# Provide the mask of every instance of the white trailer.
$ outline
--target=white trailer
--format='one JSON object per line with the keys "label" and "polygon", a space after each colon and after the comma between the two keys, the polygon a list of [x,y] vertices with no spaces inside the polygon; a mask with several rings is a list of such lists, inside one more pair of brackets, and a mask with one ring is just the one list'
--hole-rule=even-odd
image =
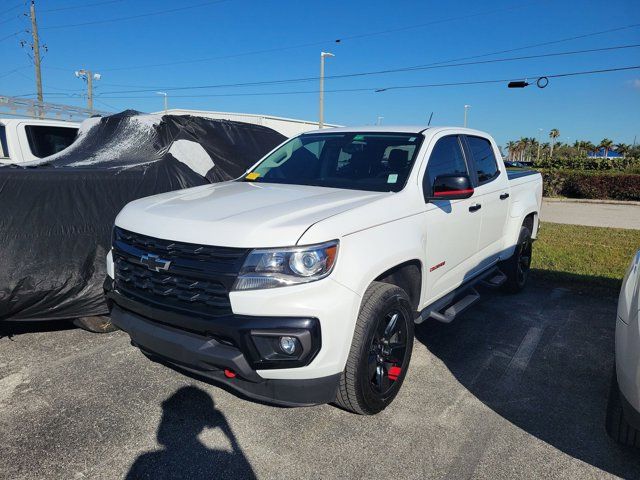
{"label": "white trailer", "polygon": [[[242,113],[222,112],[184,109],[170,109],[166,111],[153,112],[156,114],[183,115],[190,115],[215,119],[229,120],[265,126],[271,128],[288,137],[292,137],[309,131],[318,129],[318,122],[278,117],[269,115]],[[325,124],[325,127],[336,127],[339,125]]]}

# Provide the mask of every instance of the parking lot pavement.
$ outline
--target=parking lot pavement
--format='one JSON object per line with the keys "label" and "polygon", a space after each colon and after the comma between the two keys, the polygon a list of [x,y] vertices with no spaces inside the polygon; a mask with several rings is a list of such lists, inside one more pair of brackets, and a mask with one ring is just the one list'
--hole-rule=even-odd
{"label": "parking lot pavement", "polygon": [[636,202],[605,202],[572,200],[568,199],[564,200],[544,198],[540,214],[541,220],[545,222],[604,227],[631,229],[640,229],[640,203]]}
{"label": "parking lot pavement", "polygon": [[640,454],[616,446],[604,432],[605,409],[611,375],[616,299],[580,295],[569,290],[532,282],[525,293],[513,296],[488,291],[478,306],[450,325],[428,322],[418,327],[411,366],[399,397],[385,412],[373,417],[359,417],[331,406],[291,409],[275,408],[243,400],[222,389],[191,379],[150,361],[128,344],[128,337],[121,332],[99,335],[51,324],[13,330],[14,338],[0,338],[0,479],[227,478],[467,478],[640,478]]}

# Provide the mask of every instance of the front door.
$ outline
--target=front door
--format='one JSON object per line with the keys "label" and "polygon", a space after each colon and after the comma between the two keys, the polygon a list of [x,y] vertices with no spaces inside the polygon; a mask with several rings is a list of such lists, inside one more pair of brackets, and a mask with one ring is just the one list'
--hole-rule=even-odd
{"label": "front door", "polygon": [[[425,258],[426,292],[427,304],[453,290],[478,269],[475,262],[481,225],[481,211],[476,208],[477,201],[474,195],[468,199],[456,200],[433,200],[426,204],[425,226],[426,244]],[[445,174],[469,174],[468,163],[462,147],[462,139],[457,135],[446,135],[436,139],[428,154],[428,158],[423,180],[423,188],[432,185],[437,176]]]}

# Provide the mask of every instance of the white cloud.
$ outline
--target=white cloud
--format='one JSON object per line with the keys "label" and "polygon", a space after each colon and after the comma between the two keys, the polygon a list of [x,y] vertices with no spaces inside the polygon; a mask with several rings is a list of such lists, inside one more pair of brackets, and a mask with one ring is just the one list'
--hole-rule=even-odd
{"label": "white cloud", "polygon": [[640,78],[635,78],[637,79],[630,80],[627,82],[632,88],[640,90]]}

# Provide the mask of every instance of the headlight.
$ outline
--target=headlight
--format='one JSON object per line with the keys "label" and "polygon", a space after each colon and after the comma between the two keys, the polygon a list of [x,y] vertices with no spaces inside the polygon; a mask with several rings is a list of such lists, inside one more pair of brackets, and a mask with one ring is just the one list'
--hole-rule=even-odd
{"label": "headlight", "polygon": [[315,281],[325,277],[330,274],[335,264],[339,242],[337,240],[321,244],[298,247],[253,250],[246,259],[232,290],[246,290],[271,288]]}

